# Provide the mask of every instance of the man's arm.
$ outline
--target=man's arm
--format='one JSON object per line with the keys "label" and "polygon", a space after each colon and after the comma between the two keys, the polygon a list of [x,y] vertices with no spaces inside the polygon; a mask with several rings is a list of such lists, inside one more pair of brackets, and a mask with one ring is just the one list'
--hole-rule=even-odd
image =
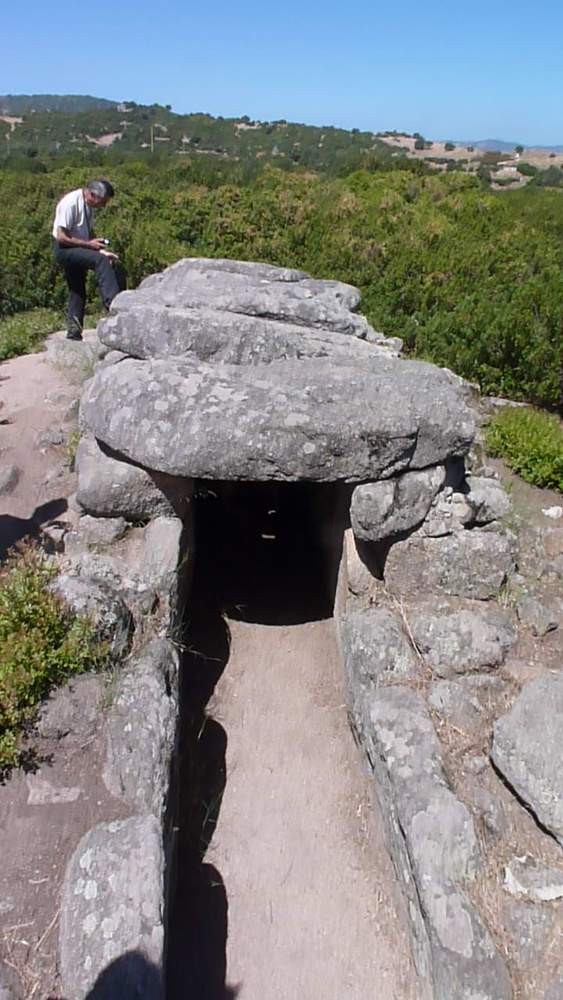
{"label": "man's arm", "polygon": [[72,237],[64,227],[58,226],[56,232],[56,239],[61,247],[90,249],[96,251],[105,250],[105,245],[103,240],[94,237],[89,240],[85,240],[77,237]]}

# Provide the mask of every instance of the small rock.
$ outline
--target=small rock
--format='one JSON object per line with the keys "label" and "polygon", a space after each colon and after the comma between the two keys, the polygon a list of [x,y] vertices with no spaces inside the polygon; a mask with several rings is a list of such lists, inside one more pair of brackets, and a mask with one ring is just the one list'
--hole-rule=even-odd
{"label": "small rock", "polygon": [[[77,501],[86,512],[99,517],[124,517],[132,521],[144,521],[153,516],[161,514],[172,516],[177,506],[184,507],[192,491],[192,483],[170,477],[152,476],[142,468],[114,458],[104,453],[93,438],[86,436],[81,439],[77,452],[75,465],[78,476]],[[157,484],[158,480],[170,493],[170,499]]]}
{"label": "small rock", "polygon": [[351,522],[355,536],[364,541],[379,541],[409,530],[423,521],[434,498],[444,482],[446,473],[443,465],[423,470],[408,472],[395,478],[358,486],[353,492],[350,511]]}
{"label": "small rock", "polygon": [[15,464],[10,464],[0,469],[0,495],[8,495],[15,489],[20,477],[20,470]]}
{"label": "small rock", "polygon": [[342,622],[342,639],[347,669],[349,673],[352,689],[357,685],[371,687],[395,677],[412,676],[416,671],[416,662],[415,655],[404,632],[399,617],[385,607],[371,607],[354,611],[346,616]]}
{"label": "small rock", "polygon": [[465,787],[466,793],[470,801],[470,803],[481,818],[487,831],[495,836],[502,836],[506,830],[507,824],[505,811],[501,801],[497,798],[485,787],[481,784],[473,784]]}
{"label": "small rock", "polygon": [[466,734],[474,736],[478,735],[482,725],[482,710],[478,700],[466,692],[460,683],[453,681],[443,681],[433,683],[430,689],[429,703],[445,721],[452,724]]}
{"label": "small rock", "polygon": [[356,596],[362,596],[368,593],[376,581],[362,559],[359,550],[361,543],[357,543],[351,528],[346,530],[344,541],[347,575],[347,583],[349,591]]}
{"label": "small rock", "polygon": [[76,398],[71,400],[66,408],[65,408],[63,417],[65,421],[72,421],[78,417],[79,409],[79,400],[80,399]]}
{"label": "small rock", "polygon": [[471,774],[481,774],[486,768],[488,764],[488,760],[484,755],[478,754],[479,755],[474,755],[464,758],[463,766],[466,771]]}
{"label": "small rock", "polygon": [[467,476],[467,483],[469,490],[465,498],[471,509],[471,517],[467,524],[483,525],[504,517],[510,512],[510,501],[504,489],[498,480],[480,476]]}
{"label": "small rock", "polygon": [[561,734],[563,730],[563,674],[548,672],[525,686],[510,711],[495,722],[492,755],[495,764],[519,795],[529,806],[544,826],[548,828],[563,846],[563,769],[560,762]]}
{"label": "small rock", "polygon": [[74,614],[91,618],[101,638],[110,640],[112,654],[119,658],[124,655],[129,644],[129,638],[133,623],[131,615],[118,593],[105,584],[87,577],[62,574],[51,583],[51,590],[61,598]]}
{"label": "small rock", "polygon": [[387,558],[384,574],[386,584],[392,593],[408,596],[416,596],[434,591],[462,597],[484,600],[495,597],[514,569],[515,563],[514,552],[515,538],[507,532],[475,528],[471,530],[457,531],[444,537],[428,538],[416,533],[392,545]]}
{"label": "small rock", "polygon": [[50,446],[57,446],[63,444],[66,438],[66,436],[62,428],[52,428],[41,432],[36,437],[36,444],[38,448],[46,448]]}
{"label": "small rock", "polygon": [[183,527],[182,521],[175,517],[158,516],[149,522],[145,530],[143,575],[149,587],[157,591],[172,593],[175,587],[177,568],[182,554],[181,549],[181,542]]}
{"label": "small rock", "polygon": [[432,668],[439,676],[443,677],[500,665],[516,638],[508,614],[498,607],[485,606],[478,611],[463,610],[436,614],[420,611],[411,615],[410,624],[414,640]]}
{"label": "small rock", "polygon": [[517,605],[517,611],[520,622],[531,629],[532,633],[541,638],[549,632],[558,628],[560,621],[561,609],[557,611],[543,603],[537,598],[530,596],[526,596],[519,601]]}
{"label": "small rock", "polygon": [[542,508],[542,513],[546,516],[554,520],[560,519],[563,515],[563,506],[555,505],[548,508]]}
{"label": "small rock", "polygon": [[552,868],[538,862],[529,856],[514,857],[505,869],[505,887],[510,894],[516,896],[523,896],[533,901],[548,902],[563,898],[563,871]]}
{"label": "small rock", "polygon": [[37,723],[37,729],[42,738],[61,739],[70,734],[76,735],[86,740],[92,736],[95,731],[99,715],[99,707],[104,685],[103,679],[99,675],[89,674],[74,679],[61,688],[54,691],[46,702],[44,702],[40,710]]}
{"label": "small rock", "polygon": [[501,916],[502,925],[509,942],[509,953],[514,964],[519,970],[524,972],[531,967],[537,966],[542,960],[550,940],[553,923],[553,915],[544,909],[532,904],[509,899],[505,899],[502,907]]}
{"label": "small rock", "polygon": [[125,533],[127,529],[127,522],[123,517],[109,518],[100,518],[89,515],[84,515],[80,518],[78,526],[80,535],[88,544],[99,545],[109,545],[121,538]]}

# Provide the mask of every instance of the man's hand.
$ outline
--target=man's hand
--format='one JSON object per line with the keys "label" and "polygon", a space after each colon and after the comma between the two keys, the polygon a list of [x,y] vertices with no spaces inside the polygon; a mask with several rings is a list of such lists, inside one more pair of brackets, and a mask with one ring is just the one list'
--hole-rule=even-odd
{"label": "man's hand", "polygon": [[93,238],[88,241],[87,246],[91,249],[97,251],[101,251],[105,250],[106,245],[103,239]]}
{"label": "man's hand", "polygon": [[107,257],[112,261],[114,261],[119,259],[118,255],[114,252],[110,251],[106,249],[101,249],[99,252],[103,255]]}

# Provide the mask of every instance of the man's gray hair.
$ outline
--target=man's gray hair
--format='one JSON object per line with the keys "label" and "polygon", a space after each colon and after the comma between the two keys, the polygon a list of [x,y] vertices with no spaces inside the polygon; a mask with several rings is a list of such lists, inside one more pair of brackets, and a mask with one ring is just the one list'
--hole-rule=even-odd
{"label": "man's gray hair", "polygon": [[96,196],[105,199],[113,197],[114,193],[113,187],[109,181],[105,179],[97,179],[90,181],[87,185],[87,190]]}

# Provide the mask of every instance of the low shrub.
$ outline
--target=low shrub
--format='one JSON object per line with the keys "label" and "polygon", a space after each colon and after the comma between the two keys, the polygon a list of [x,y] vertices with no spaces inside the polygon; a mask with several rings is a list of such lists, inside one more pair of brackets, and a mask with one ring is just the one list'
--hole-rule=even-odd
{"label": "low shrub", "polygon": [[20,313],[16,315],[0,319],[0,361],[38,350],[46,336],[60,328],[63,322],[60,314],[54,310],[40,308]]}
{"label": "low shrub", "polygon": [[563,425],[557,417],[540,411],[526,408],[506,408],[493,419],[486,430],[486,439],[487,447],[491,455],[502,457],[510,468],[519,474],[528,482],[535,486],[551,488],[563,492]]}
{"label": "low shrub", "polygon": [[107,656],[107,645],[97,639],[94,627],[88,619],[74,617],[49,589],[49,583],[56,571],[35,546],[25,546],[14,553],[0,570],[0,775],[22,760],[21,742],[23,733],[31,721],[40,702],[55,687],[73,675],[103,664]]}

